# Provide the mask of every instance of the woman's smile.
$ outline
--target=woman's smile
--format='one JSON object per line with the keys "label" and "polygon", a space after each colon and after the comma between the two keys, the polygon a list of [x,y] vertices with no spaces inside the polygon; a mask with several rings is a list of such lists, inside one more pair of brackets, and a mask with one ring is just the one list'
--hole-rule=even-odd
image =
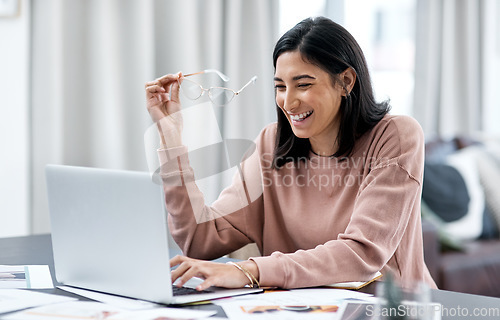
{"label": "woman's smile", "polygon": [[292,121],[292,124],[295,125],[301,125],[301,123],[307,119],[312,115],[314,111],[312,110],[298,114],[294,114],[288,113],[289,116]]}

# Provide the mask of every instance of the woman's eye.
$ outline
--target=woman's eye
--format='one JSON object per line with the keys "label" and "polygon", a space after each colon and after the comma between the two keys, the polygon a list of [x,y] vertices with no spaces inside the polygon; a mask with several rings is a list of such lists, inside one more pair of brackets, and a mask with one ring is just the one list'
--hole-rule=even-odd
{"label": "woman's eye", "polygon": [[301,88],[307,88],[311,86],[313,84],[309,83],[302,83],[304,84],[299,84],[298,87]]}
{"label": "woman's eye", "polygon": [[287,87],[285,85],[275,85],[275,90],[283,90]]}

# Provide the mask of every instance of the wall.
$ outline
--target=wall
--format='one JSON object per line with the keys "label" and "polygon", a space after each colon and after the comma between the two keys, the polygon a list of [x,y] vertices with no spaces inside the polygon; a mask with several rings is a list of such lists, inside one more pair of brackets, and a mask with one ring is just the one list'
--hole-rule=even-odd
{"label": "wall", "polygon": [[[30,5],[29,0],[19,0],[17,14],[0,18],[0,155],[0,237],[27,235],[29,231],[29,173],[29,99],[30,79],[29,75],[30,29]],[[10,0],[3,3],[13,3],[17,2]]]}

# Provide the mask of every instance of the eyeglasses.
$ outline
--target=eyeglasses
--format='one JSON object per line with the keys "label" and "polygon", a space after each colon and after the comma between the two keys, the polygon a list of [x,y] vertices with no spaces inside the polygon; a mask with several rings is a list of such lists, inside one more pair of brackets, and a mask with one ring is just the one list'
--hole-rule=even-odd
{"label": "eyeglasses", "polygon": [[183,75],[182,84],[181,82],[180,87],[184,95],[189,99],[193,100],[197,100],[207,92],[210,100],[214,104],[218,106],[223,106],[227,104],[232,101],[235,96],[240,94],[245,88],[251,84],[255,83],[257,76],[252,77],[249,82],[244,85],[240,90],[236,91],[228,88],[222,87],[216,87],[204,88],[198,83],[194,81],[184,78],[191,76],[206,73],[215,73],[225,82],[229,81],[229,77],[228,77],[219,71],[214,69],[208,69],[199,72]]}

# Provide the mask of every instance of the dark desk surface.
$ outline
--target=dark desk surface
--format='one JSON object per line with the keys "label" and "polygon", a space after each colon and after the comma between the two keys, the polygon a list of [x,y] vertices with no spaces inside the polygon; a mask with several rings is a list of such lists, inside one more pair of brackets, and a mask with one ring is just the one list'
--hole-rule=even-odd
{"label": "dark desk surface", "polygon": [[[0,264],[11,265],[28,265],[35,264],[48,265],[55,285],[57,285],[55,275],[51,241],[50,234],[23,237],[5,238],[0,238]],[[442,320],[451,319],[475,319],[483,320],[490,319],[500,319],[500,298],[496,298],[438,290],[432,290],[432,301],[443,304]],[[43,289],[38,291],[69,296],[79,297],[65,291],[57,289]],[[204,309],[214,309],[218,311],[218,316],[225,316],[219,306],[211,305],[198,307]],[[371,284],[361,291],[373,293],[375,288],[375,284]]]}

